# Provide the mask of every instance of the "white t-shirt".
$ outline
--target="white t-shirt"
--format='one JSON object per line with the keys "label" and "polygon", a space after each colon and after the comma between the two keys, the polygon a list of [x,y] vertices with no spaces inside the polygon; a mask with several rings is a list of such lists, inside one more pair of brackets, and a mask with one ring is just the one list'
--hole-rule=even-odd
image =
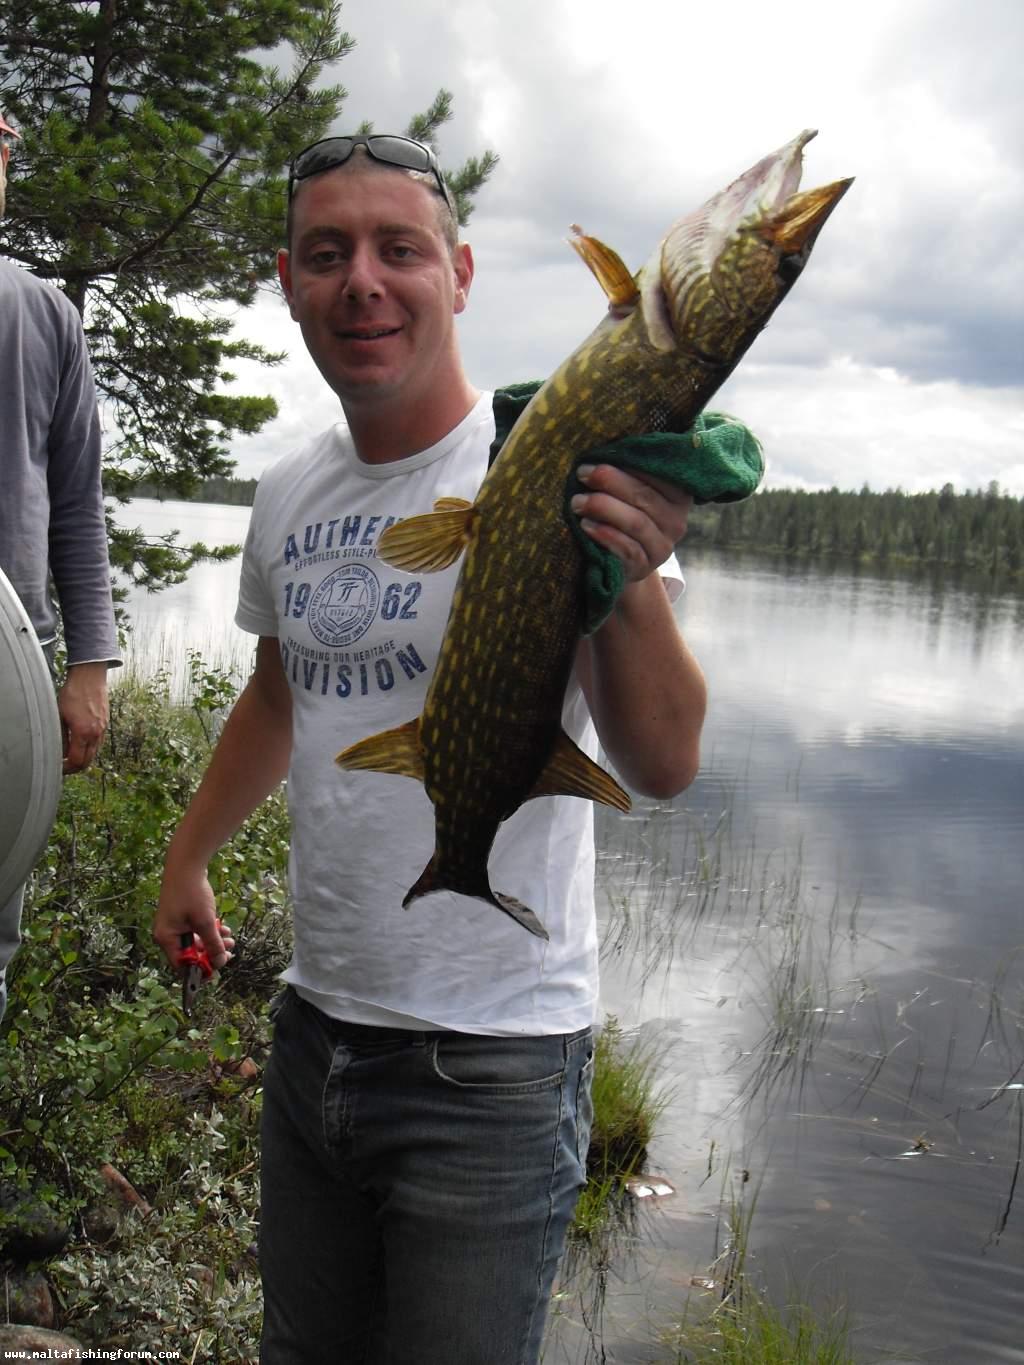
{"label": "white t-shirt", "polygon": [[[436,661],[459,568],[411,577],[379,561],[375,548],[382,532],[396,520],[430,510],[439,496],[473,499],[485,473],[494,430],[491,394],[484,394],[464,420],[437,445],[400,461],[373,466],[360,461],[344,423],[269,468],[259,483],[243,559],[236,623],[246,631],[277,638],[293,701],[293,747],[287,787],[291,826],[290,880],[295,920],[294,954],[283,978],[329,1015],[358,1022],[444,1028],[494,1035],[538,1035],[578,1031],[595,1018],[598,985],[592,804],[574,797],[531,799],[500,827],[488,864],[491,886],[531,906],[549,931],[549,942],[538,939],[490,904],[455,893],[439,891],[402,908],[402,899],[425,867],[434,846],[434,812],[421,784],[403,776],[340,770],[333,758],[349,744],[418,717]],[[596,757],[597,741],[585,702],[573,676],[563,709],[563,728],[586,752]],[[673,558],[662,573],[680,578]]]}

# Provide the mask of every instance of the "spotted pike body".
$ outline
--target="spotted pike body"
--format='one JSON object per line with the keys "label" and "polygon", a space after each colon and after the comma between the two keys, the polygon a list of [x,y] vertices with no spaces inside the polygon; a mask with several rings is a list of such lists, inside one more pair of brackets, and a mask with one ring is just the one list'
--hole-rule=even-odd
{"label": "spotted pike body", "polygon": [[814,133],[804,133],[670,229],[645,267],[634,278],[609,248],[583,236],[573,242],[610,297],[609,313],[536,394],[514,427],[472,504],[445,498],[430,513],[401,522],[383,535],[378,552],[387,563],[418,573],[447,567],[465,552],[437,664],[420,718],[349,747],[336,760],[343,768],[397,772],[421,780],[435,809],[435,852],[403,903],[444,888],[487,900],[542,937],[547,933],[528,906],[488,885],[487,859],[498,828],[526,799],[566,793],[629,809],[629,798],[617,783],[581,752],[561,729],[561,709],[581,633],[583,557],[565,518],[566,482],[589,450],[619,438],[660,430],[686,431],[728,376],[800,273],[820,228],[850,181],[798,195],[801,149]]}

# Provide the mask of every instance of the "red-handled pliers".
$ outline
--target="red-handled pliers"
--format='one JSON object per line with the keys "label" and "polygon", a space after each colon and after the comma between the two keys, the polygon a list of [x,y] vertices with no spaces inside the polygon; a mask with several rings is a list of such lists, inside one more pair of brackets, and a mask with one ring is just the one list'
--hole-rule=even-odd
{"label": "red-handled pliers", "polygon": [[179,956],[179,966],[183,968],[182,1007],[186,1016],[190,1016],[201,985],[212,976],[213,970],[205,946],[195,947],[194,935],[190,932],[180,934],[180,945],[182,950]]}

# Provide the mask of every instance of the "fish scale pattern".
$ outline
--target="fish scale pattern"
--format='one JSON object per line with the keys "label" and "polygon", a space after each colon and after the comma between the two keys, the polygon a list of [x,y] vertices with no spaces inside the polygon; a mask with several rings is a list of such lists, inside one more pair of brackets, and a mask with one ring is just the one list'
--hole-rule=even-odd
{"label": "fish scale pattern", "polygon": [[648,344],[639,310],[566,360],[515,427],[475,503],[477,516],[454,595],[441,657],[425,702],[421,725],[426,790],[436,810],[436,848],[432,879],[450,889],[478,896],[487,885],[486,862],[498,828],[533,792],[559,734],[561,707],[581,630],[582,556],[564,518],[565,485],[585,451],[602,442],[671,425],[692,426],[707,379],[695,382],[693,362],[681,370],[678,355],[657,352]]}

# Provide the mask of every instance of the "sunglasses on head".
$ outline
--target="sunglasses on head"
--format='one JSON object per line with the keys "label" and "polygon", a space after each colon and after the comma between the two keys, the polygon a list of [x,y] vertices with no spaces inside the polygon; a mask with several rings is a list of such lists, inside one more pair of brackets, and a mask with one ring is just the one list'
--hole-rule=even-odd
{"label": "sunglasses on head", "polygon": [[322,139],[299,152],[291,162],[288,180],[288,197],[291,201],[297,182],[342,165],[350,158],[357,146],[363,146],[372,158],[382,163],[413,171],[432,173],[439,191],[456,221],[458,217],[453,198],[442,176],[436,155],[428,146],[411,139],[394,135],[357,135]]}

